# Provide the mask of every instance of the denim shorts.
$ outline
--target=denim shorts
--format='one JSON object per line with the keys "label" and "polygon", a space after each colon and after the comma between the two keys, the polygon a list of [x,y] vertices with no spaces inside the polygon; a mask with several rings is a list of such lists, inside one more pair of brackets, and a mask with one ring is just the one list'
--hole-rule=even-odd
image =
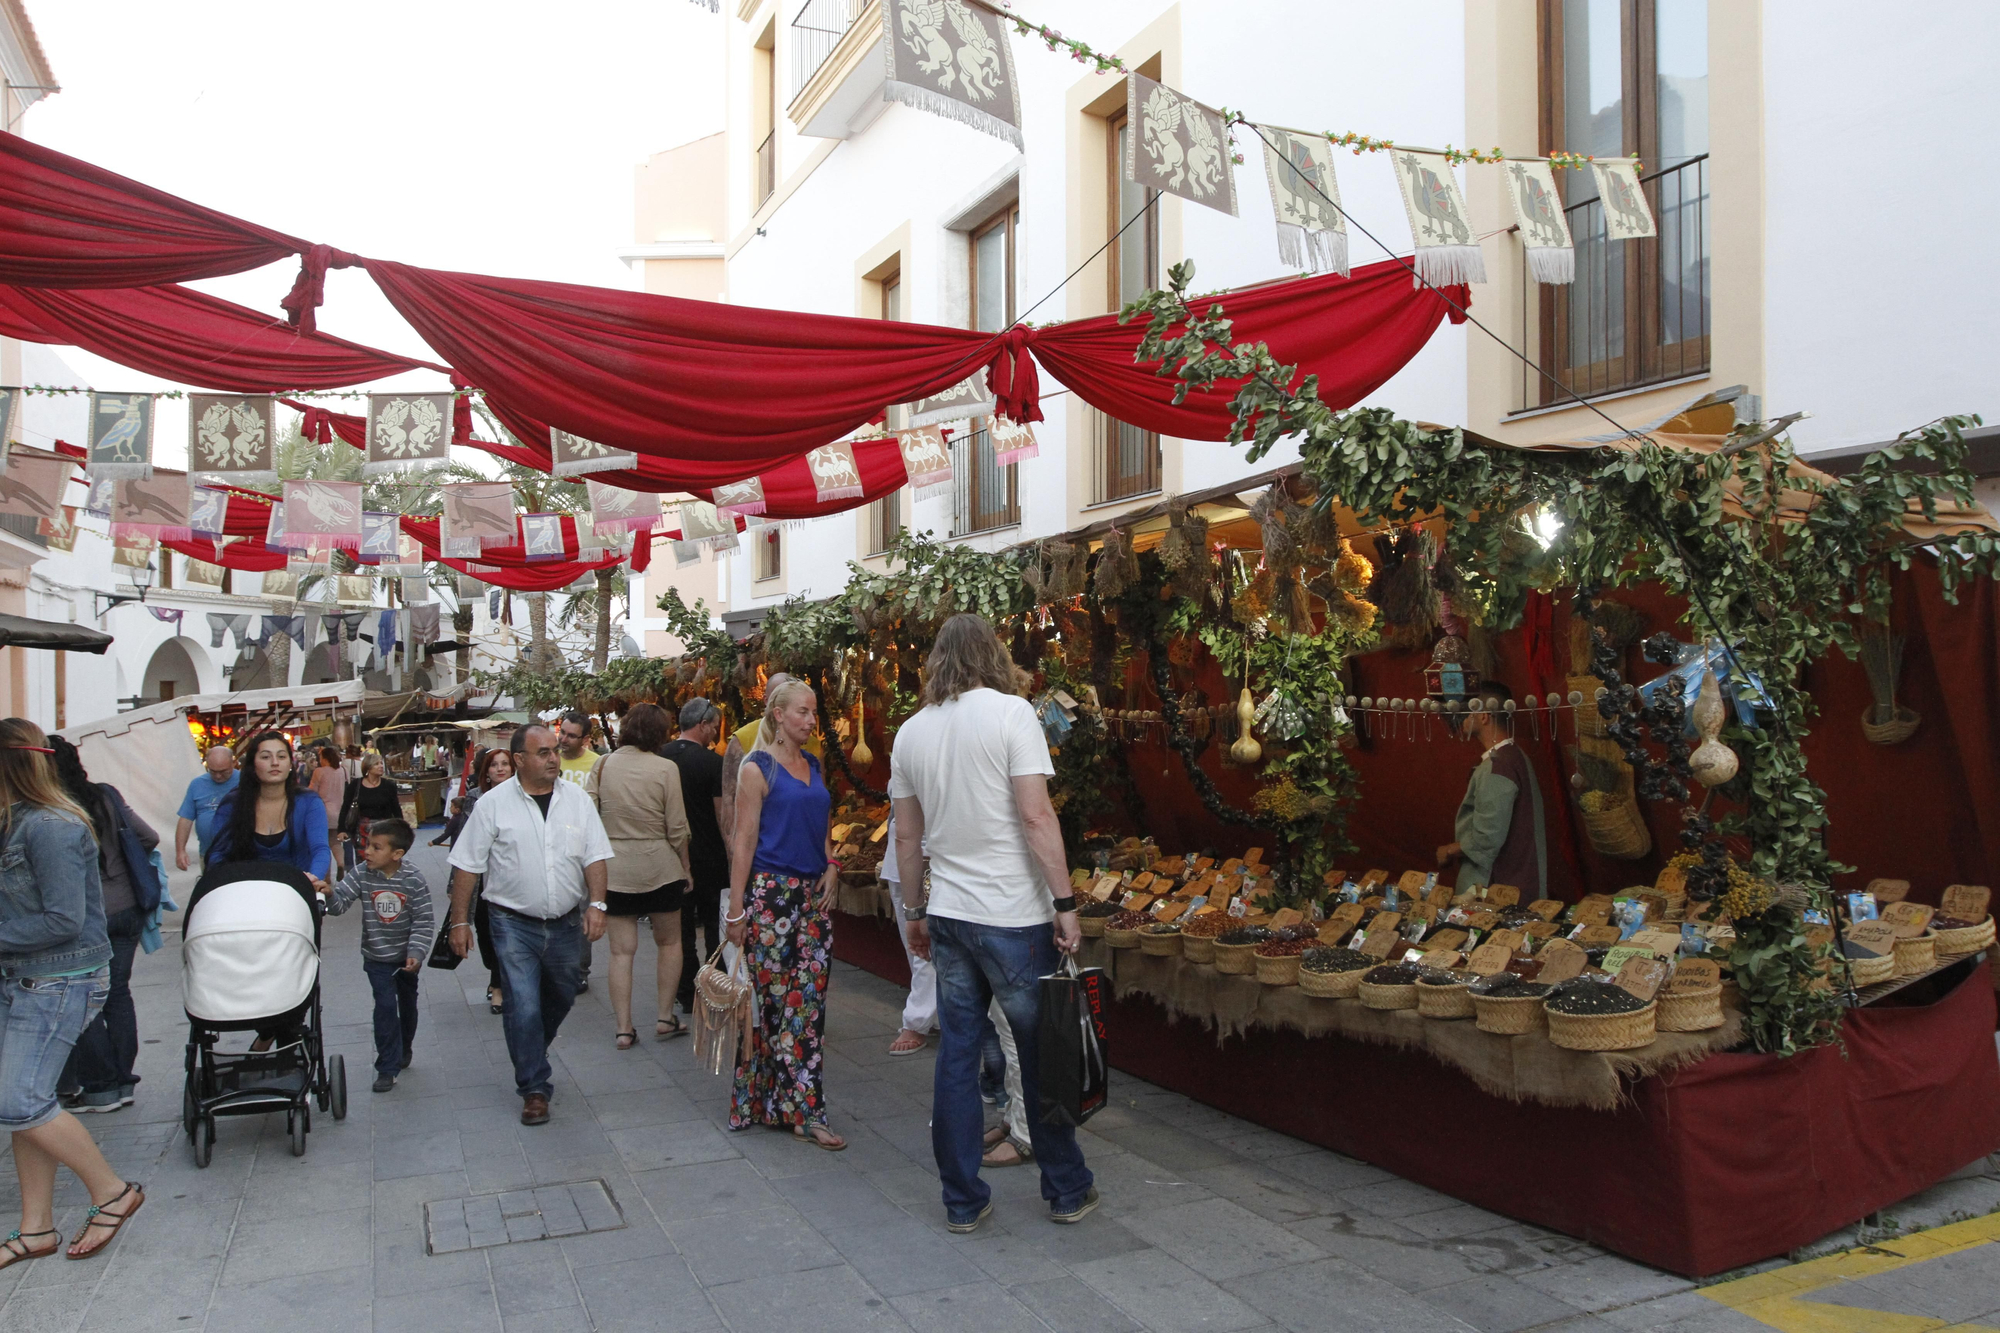
{"label": "denim shorts", "polygon": [[104,1007],[110,990],[108,965],[82,977],[0,978],[0,1131],[18,1131],[36,1128],[56,1118],[61,1109],[57,1096],[58,1079],[79,1036]]}

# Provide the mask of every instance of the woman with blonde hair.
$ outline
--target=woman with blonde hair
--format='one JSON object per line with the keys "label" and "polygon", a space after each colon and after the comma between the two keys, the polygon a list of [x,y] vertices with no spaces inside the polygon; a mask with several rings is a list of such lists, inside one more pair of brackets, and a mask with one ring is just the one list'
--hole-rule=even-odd
{"label": "woman with blonde hair", "polygon": [[758,1019],[749,1053],[737,1065],[729,1127],[790,1126],[795,1137],[833,1152],[847,1145],[827,1124],[822,1057],[831,937],[830,915],[840,868],[830,840],[831,798],[816,759],[805,748],[817,725],[815,692],[803,682],[792,678],[770,690],[755,742],[745,757],[737,780],[728,906],[724,917],[729,941],[746,951],[752,980],[758,991]]}
{"label": "woman with blonde hair", "polygon": [[0,1245],[0,1268],[51,1254],[62,1244],[53,1213],[56,1166],[67,1166],[86,1186],[93,1202],[66,1255],[81,1260],[103,1249],[145,1201],[144,1190],[115,1174],[80,1121],[59,1106],[58,1078],[78,1037],[103,1008],[110,993],[110,957],[99,878],[98,850],[89,817],[63,789],[49,758],[54,752],[41,728],[19,718],[0,721],[0,911],[0,1127],[9,1130],[21,1197],[21,1223]]}

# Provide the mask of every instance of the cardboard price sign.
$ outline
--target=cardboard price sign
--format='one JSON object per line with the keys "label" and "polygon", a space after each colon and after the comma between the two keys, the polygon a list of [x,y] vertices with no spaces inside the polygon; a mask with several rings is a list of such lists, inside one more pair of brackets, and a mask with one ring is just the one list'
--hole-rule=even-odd
{"label": "cardboard price sign", "polygon": [[1498,906],[1508,906],[1518,904],[1521,897],[1521,890],[1516,886],[1504,884],[1489,885],[1486,891],[1486,900]]}
{"label": "cardboard price sign", "polygon": [[1448,971],[1457,966],[1462,960],[1462,955],[1455,950],[1434,948],[1421,954],[1418,960],[1422,965]]}
{"label": "cardboard price sign", "polygon": [[1555,936],[1559,930],[1557,924],[1551,921],[1542,920],[1528,923],[1521,928],[1525,935],[1532,938],[1549,939]]}
{"label": "cardboard price sign", "polygon": [[1870,881],[1865,891],[1874,895],[1879,905],[1902,901],[1907,897],[1911,887],[1910,882],[1906,880],[1879,878]]}
{"label": "cardboard price sign", "polygon": [[1659,955],[1671,957],[1677,953],[1680,942],[1679,932],[1654,929],[1636,931],[1628,943],[1634,946],[1648,949]]}
{"label": "cardboard price sign", "polygon": [[1304,920],[1304,913],[1292,908],[1284,908],[1273,914],[1271,925],[1273,929],[1281,929],[1296,925]]}
{"label": "cardboard price sign", "polygon": [[1397,933],[1403,920],[1402,914],[1395,911],[1381,911],[1369,923],[1367,928],[1371,938],[1378,932]]}
{"label": "cardboard price sign", "polygon": [[1617,945],[1622,937],[1618,927],[1601,924],[1585,925],[1575,936],[1575,942],[1587,949],[1597,947]]}
{"label": "cardboard price sign", "polygon": [[1608,949],[1602,964],[1602,970],[1616,977],[1626,962],[1634,958],[1650,958],[1654,956],[1647,950],[1627,944]]}
{"label": "cardboard price sign", "polygon": [[1847,928],[1845,937],[1848,943],[1877,957],[1886,956],[1893,952],[1897,932],[1893,923],[1879,919],[1855,923]]}
{"label": "cardboard price sign", "polygon": [[1435,949],[1443,950],[1445,949],[1456,950],[1466,942],[1468,935],[1465,930],[1454,927],[1449,927],[1437,931],[1429,937],[1428,944]]}
{"label": "cardboard price sign", "polygon": [[1092,881],[1090,869],[1085,868],[1077,868],[1072,871],[1070,881],[1073,888],[1080,891],[1087,890]]}
{"label": "cardboard price sign", "polygon": [[1376,959],[1387,959],[1391,950],[1401,945],[1400,936],[1392,929],[1385,929],[1377,925],[1372,925],[1357,950],[1364,955]]}
{"label": "cardboard price sign", "polygon": [[1099,901],[1110,901],[1123,885],[1121,877],[1114,875],[1107,875],[1099,878],[1090,892],[1090,896]]}
{"label": "cardboard price sign", "polygon": [[1559,900],[1545,898],[1533,901],[1527,905],[1527,909],[1547,922],[1555,922],[1565,910],[1565,905]]}
{"label": "cardboard price sign", "polygon": [[1354,927],[1351,921],[1336,920],[1330,920],[1321,926],[1317,936],[1320,943],[1327,945],[1338,945]]}
{"label": "cardboard price sign", "polygon": [[1490,911],[1479,911],[1468,914],[1466,924],[1475,929],[1484,931],[1493,929],[1499,919],[1497,913]]}
{"label": "cardboard price sign", "polygon": [[1652,1002],[1669,974],[1671,966],[1666,960],[1648,955],[1628,959],[1618,972],[1615,984],[1643,1001]]}
{"label": "cardboard price sign", "polygon": [[1431,889],[1425,899],[1427,903],[1441,910],[1451,907],[1456,891],[1449,885],[1441,883]]}
{"label": "cardboard price sign", "polygon": [[1721,981],[1720,965],[1710,959],[1690,958],[1681,960],[1674,970],[1668,987],[1671,994],[1685,994],[1703,991],[1719,986]]}
{"label": "cardboard price sign", "polygon": [[1899,938],[1914,938],[1925,934],[1935,910],[1927,905],[1905,901],[1890,903],[1881,910],[1881,919],[1892,924]]}
{"label": "cardboard price sign", "polygon": [[1612,907],[1610,900],[1600,898],[1584,899],[1570,910],[1570,919],[1572,923],[1590,926],[1601,926],[1609,923]]}
{"label": "cardboard price sign", "polygon": [[1329,917],[1329,925],[1353,926],[1358,923],[1366,910],[1357,902],[1340,904]]}
{"label": "cardboard price sign", "polygon": [[1983,886],[1955,884],[1946,888],[1942,894],[1940,911],[1942,915],[1975,923],[1983,921],[1988,914],[1991,895],[1989,889]]}
{"label": "cardboard price sign", "polygon": [[1386,883],[1389,878],[1389,872],[1384,869],[1370,869],[1359,882],[1359,887],[1365,890]]}
{"label": "cardboard price sign", "polygon": [[1588,964],[1586,950],[1571,941],[1552,938],[1537,956],[1541,965],[1534,980],[1551,984],[1567,980],[1582,974]]}
{"label": "cardboard price sign", "polygon": [[1397,883],[1398,892],[1411,897],[1419,897],[1424,893],[1426,876],[1423,872],[1412,870],[1403,873]]}
{"label": "cardboard price sign", "polygon": [[1467,963],[1467,969],[1479,976],[1493,976],[1506,971],[1512,952],[1504,946],[1489,943],[1480,946],[1473,951]]}

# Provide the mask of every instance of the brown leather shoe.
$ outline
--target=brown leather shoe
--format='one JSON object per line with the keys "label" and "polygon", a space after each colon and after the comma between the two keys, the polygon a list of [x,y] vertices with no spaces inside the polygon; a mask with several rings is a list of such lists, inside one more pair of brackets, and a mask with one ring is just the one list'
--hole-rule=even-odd
{"label": "brown leather shoe", "polygon": [[548,1097],[538,1094],[530,1094],[524,1098],[523,1107],[521,1114],[521,1123],[530,1126],[547,1124],[550,1118]]}

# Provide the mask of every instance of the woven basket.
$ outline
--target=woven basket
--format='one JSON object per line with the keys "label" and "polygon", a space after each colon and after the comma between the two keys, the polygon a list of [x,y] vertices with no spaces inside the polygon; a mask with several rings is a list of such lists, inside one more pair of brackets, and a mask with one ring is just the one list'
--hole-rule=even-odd
{"label": "woven basket", "polygon": [[1115,948],[1125,949],[1137,947],[1140,940],[1139,932],[1136,928],[1128,929],[1118,929],[1106,928],[1102,936],[1108,946]]}
{"label": "woven basket", "polygon": [[1256,943],[1225,945],[1219,943],[1215,945],[1213,963],[1219,972],[1237,975],[1248,975],[1254,972]]}
{"label": "woven basket", "polygon": [[1182,938],[1179,931],[1158,932],[1142,930],[1137,934],[1140,951],[1145,955],[1166,957],[1180,954],[1182,946]]}
{"label": "woven basket", "polygon": [[1936,937],[1935,951],[1941,955],[1953,955],[1969,953],[1991,946],[1995,943],[1995,919],[1989,914],[1984,920],[1973,926],[1962,928],[1933,930]]}
{"label": "woven basket", "polygon": [[1741,1010],[1743,1006],[1740,986],[1732,977],[1726,976],[1721,983],[1722,993],[1722,1003],[1726,1009],[1732,1009]]}
{"label": "woven basket", "polygon": [[1854,987],[1859,988],[1878,984],[1891,980],[1895,971],[1895,959],[1893,953],[1875,958],[1853,958],[1848,960]]}
{"label": "woven basket", "polygon": [[1861,725],[1865,738],[1871,743],[1884,746],[1896,745],[1910,738],[1920,726],[1921,715],[1914,710],[1901,705],[1895,705],[1892,719],[1885,722],[1876,722],[1877,706],[1869,705],[1862,712]]}
{"label": "woven basket", "polygon": [[1358,997],[1365,1006],[1377,1010],[1398,1010],[1415,1008],[1418,1002],[1416,994],[1418,988],[1414,983],[1382,985],[1361,981],[1357,988]]}
{"label": "woven basket", "polygon": [[1080,935],[1085,938],[1101,938],[1104,934],[1108,917],[1094,916],[1079,916],[1078,921]]}
{"label": "woven basket", "polygon": [[1301,970],[1298,975],[1298,987],[1302,993],[1318,998],[1341,999],[1355,998],[1360,979],[1370,969],[1362,968],[1338,973],[1320,973]]}
{"label": "woven basket", "polygon": [[1658,1007],[1655,1002],[1638,1011],[1603,1015],[1568,1015],[1544,1008],[1551,1042],[1561,1048],[1585,1051],[1614,1051],[1645,1047],[1657,1039],[1656,1019]]}
{"label": "woven basket", "polygon": [[1721,998],[1721,988],[1719,984],[1694,992],[1662,993],[1658,1001],[1657,1030],[1667,1032],[1689,1032],[1704,1031],[1720,1026],[1724,1020]]}
{"label": "woven basket", "polygon": [[1472,998],[1476,1025],[1479,1031],[1501,1035],[1517,1035],[1529,1032],[1543,1026],[1545,1020],[1544,999],[1539,996],[1495,997],[1473,994]]}
{"label": "woven basket", "polygon": [[1581,693],[1582,701],[1575,709],[1575,723],[1577,734],[1600,738],[1608,736],[1607,722],[1598,712],[1595,695],[1598,690],[1604,688],[1604,682],[1595,675],[1579,675],[1573,674],[1568,677],[1568,691]]}
{"label": "woven basket", "polygon": [[1297,984],[1300,974],[1301,955],[1297,954],[1275,957],[1258,954],[1253,956],[1255,977],[1262,984],[1272,986],[1289,986]]}
{"label": "woven basket", "polygon": [[1894,975],[1899,977],[1915,975],[1929,970],[1936,966],[1937,936],[1935,932],[1927,931],[1924,935],[1912,938],[1898,938],[1894,945]]}
{"label": "woven basket", "polygon": [[1467,983],[1450,985],[1419,985],[1415,987],[1418,1013],[1423,1017],[1444,1020],[1461,1019],[1475,1016],[1474,998]]}
{"label": "woven basket", "polygon": [[1647,856],[1652,848],[1652,839],[1634,795],[1632,774],[1627,770],[1618,802],[1606,810],[1595,812],[1578,807],[1578,814],[1593,849],[1602,855],[1616,859],[1636,860]]}
{"label": "woven basket", "polygon": [[1191,962],[1212,964],[1215,958],[1216,940],[1214,936],[1204,936],[1190,935],[1183,932],[1181,939],[1181,948],[1182,956]]}

